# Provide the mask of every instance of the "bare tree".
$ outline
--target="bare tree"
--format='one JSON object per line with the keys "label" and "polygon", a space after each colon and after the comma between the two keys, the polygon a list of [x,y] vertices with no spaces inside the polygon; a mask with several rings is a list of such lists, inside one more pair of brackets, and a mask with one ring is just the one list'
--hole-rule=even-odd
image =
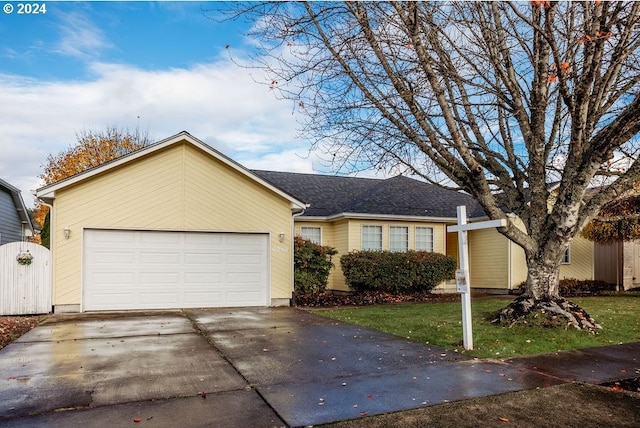
{"label": "bare tree", "polygon": [[[524,308],[545,308],[565,315],[575,326],[593,328],[595,324],[573,310],[559,295],[559,265],[569,243],[606,203],[629,189],[640,177],[636,139],[640,126],[640,104],[639,89],[640,3],[599,1],[571,2],[534,1],[530,2],[324,2],[237,4],[224,8],[226,16],[248,18],[254,23],[250,35],[259,43],[251,65],[268,71],[268,83],[281,98],[292,100],[305,117],[301,130],[345,168],[370,167],[404,170],[430,181],[464,190],[474,196],[491,219],[506,218],[508,211],[523,221],[524,231],[513,223],[499,232],[524,249],[528,268],[526,293],[503,313],[512,317]],[[588,189],[600,179],[597,193]]]}

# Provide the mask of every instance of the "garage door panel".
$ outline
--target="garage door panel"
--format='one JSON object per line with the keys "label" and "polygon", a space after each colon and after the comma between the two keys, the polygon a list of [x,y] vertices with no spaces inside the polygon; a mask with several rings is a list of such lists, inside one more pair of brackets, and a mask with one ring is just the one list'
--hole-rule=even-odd
{"label": "garage door panel", "polygon": [[247,264],[256,265],[262,265],[262,254],[244,254],[228,254],[226,259],[228,264],[247,265]]}
{"label": "garage door panel", "polygon": [[[157,245],[168,244],[179,245],[181,238],[181,234],[174,232],[165,232],[143,231],[133,231],[139,235],[137,241],[144,245],[145,244]],[[124,231],[125,233],[128,231]]]}
{"label": "garage door panel", "polygon": [[161,252],[142,251],[140,254],[140,263],[145,264],[180,264],[180,254],[176,252]]}
{"label": "garage door panel", "polygon": [[96,298],[105,308],[109,307],[113,305],[117,305],[124,309],[125,308],[130,308],[132,304],[134,294],[130,292],[117,293],[115,292],[111,292],[107,294],[96,294]]}
{"label": "garage door panel", "polygon": [[198,253],[189,252],[184,254],[184,263],[191,265],[203,265],[207,267],[214,265],[220,265],[223,261],[223,257],[221,253],[208,252]]}
{"label": "garage door panel", "polygon": [[224,304],[223,293],[219,292],[185,292],[184,297],[185,307],[201,307],[203,301],[210,302],[216,302],[220,304]]}
{"label": "garage door panel", "polygon": [[260,273],[232,272],[227,272],[226,279],[227,283],[236,285],[237,286],[241,286],[249,284],[250,285],[254,284],[260,280]]}
{"label": "garage door panel", "polygon": [[162,232],[125,230],[85,230],[83,278],[83,300],[84,310],[151,309],[164,309],[188,307],[267,306],[269,297],[268,234]]}
{"label": "garage door panel", "polygon": [[179,273],[174,273],[158,272],[156,273],[140,273],[140,283],[143,285],[147,284],[152,286],[155,284],[177,284],[180,279]]}
{"label": "garage door panel", "polygon": [[184,279],[185,284],[188,286],[194,286],[212,284],[218,284],[222,282],[222,274],[217,272],[212,272],[210,273],[206,272],[201,273],[186,273]]}
{"label": "garage door panel", "polygon": [[129,263],[133,264],[134,262],[135,253],[131,252],[118,251],[118,252],[111,251],[107,252],[98,252],[94,253],[95,263],[106,264],[116,263],[123,264]]}
{"label": "garage door panel", "polygon": [[128,272],[107,272],[105,273],[97,273],[93,276],[93,280],[96,284],[105,285],[118,285],[122,286],[127,285],[133,285],[135,282],[135,274]]}
{"label": "garage door panel", "polygon": [[244,292],[240,291],[227,292],[226,299],[228,303],[235,304],[233,303],[240,304],[247,300],[258,299],[262,296],[258,293],[249,291]]}

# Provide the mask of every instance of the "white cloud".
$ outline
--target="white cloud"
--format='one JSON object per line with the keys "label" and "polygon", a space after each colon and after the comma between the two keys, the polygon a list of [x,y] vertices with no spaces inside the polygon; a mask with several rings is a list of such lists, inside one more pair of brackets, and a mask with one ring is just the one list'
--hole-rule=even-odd
{"label": "white cloud", "polygon": [[150,71],[119,64],[95,63],[90,66],[95,78],[85,81],[45,81],[9,75],[0,76],[0,125],[3,131],[0,135],[0,177],[21,189],[26,203],[31,205],[31,197],[27,192],[39,184],[38,176],[49,153],[57,153],[76,143],[76,133],[85,130],[103,130],[109,126],[145,131],[154,139],[161,139],[185,130],[248,167],[290,171],[313,172],[313,156],[308,156],[309,143],[296,138],[296,119],[288,102],[276,100],[266,87],[255,83],[246,71],[225,60],[210,64],[200,64],[188,69],[173,69]]}
{"label": "white cloud", "polygon": [[61,15],[61,21],[58,29],[60,33],[60,39],[54,47],[54,52],[67,56],[79,58],[84,58],[97,57],[102,50],[113,47],[101,29],[97,26],[84,14],[77,12],[72,12]]}

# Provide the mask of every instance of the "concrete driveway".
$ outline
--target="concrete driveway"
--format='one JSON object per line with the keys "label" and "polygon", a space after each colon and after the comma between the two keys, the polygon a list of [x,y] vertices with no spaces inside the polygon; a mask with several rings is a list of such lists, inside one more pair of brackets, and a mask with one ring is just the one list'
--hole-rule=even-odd
{"label": "concrete driveway", "polygon": [[97,427],[126,426],[138,422],[135,426],[241,427],[308,426],[432,405],[452,401],[558,384],[566,381],[515,365],[497,361],[476,360],[436,347],[333,321],[293,308],[241,308],[139,313],[112,313],[57,315],[0,351],[0,427],[46,426],[51,427],[88,426]]}

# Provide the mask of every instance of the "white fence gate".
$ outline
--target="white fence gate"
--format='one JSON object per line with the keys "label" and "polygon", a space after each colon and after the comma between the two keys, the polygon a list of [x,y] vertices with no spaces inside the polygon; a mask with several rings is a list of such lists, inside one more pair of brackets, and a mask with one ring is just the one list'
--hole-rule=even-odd
{"label": "white fence gate", "polygon": [[[37,244],[26,242],[13,242],[0,247],[0,315],[25,315],[51,313],[51,252],[45,247]],[[27,265],[18,264],[16,257],[23,251],[29,251],[33,258],[31,264]]]}

